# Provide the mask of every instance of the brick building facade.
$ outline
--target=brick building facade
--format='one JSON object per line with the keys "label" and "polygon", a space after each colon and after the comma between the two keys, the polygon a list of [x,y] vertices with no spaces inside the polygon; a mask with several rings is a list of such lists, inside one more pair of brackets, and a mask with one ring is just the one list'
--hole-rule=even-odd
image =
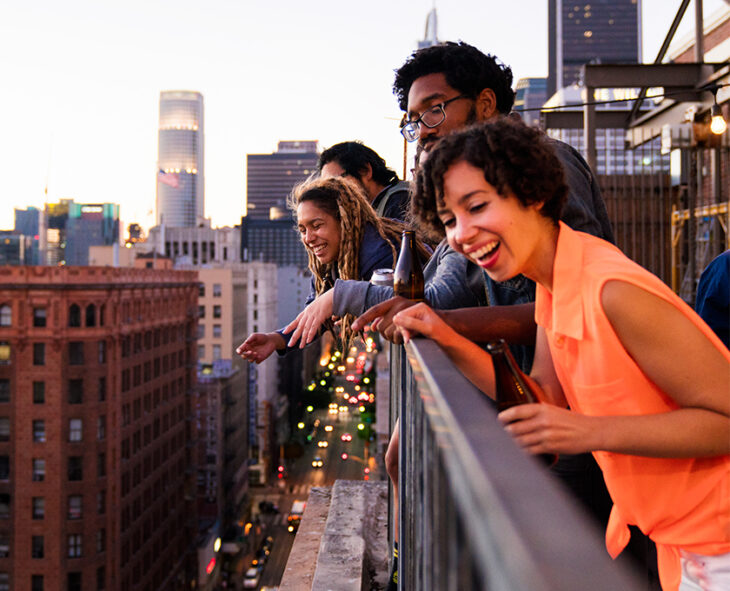
{"label": "brick building facade", "polygon": [[24,267],[0,267],[0,588],[18,591],[67,590],[153,590],[189,588],[196,571],[193,433],[190,402],[196,383],[197,273],[180,271],[86,267]]}

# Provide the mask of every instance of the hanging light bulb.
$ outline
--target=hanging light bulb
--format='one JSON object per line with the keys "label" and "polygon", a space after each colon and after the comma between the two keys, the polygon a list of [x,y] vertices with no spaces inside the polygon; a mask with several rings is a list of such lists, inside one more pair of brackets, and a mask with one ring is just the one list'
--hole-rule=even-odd
{"label": "hanging light bulb", "polygon": [[714,135],[720,135],[724,133],[727,128],[727,124],[723,116],[722,111],[719,105],[716,102],[711,109],[711,120],[710,129]]}

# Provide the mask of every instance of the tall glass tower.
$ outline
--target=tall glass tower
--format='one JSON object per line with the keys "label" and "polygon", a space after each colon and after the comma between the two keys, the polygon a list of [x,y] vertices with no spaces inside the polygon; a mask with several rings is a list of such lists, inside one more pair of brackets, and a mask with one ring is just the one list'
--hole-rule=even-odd
{"label": "tall glass tower", "polygon": [[551,96],[560,89],[580,82],[581,67],[588,63],[637,63],[641,61],[641,0],[548,0],[548,66],[547,97]]}
{"label": "tall glass tower", "polygon": [[158,159],[156,213],[158,225],[164,224],[169,227],[196,227],[204,218],[204,120],[203,96],[197,91],[162,91],[160,95],[158,142]]}

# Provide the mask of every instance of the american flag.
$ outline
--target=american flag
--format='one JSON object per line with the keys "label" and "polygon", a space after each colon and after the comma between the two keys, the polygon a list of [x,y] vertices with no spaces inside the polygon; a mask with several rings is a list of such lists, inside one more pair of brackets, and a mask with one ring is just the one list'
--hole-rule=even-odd
{"label": "american flag", "polygon": [[177,173],[167,173],[163,170],[161,168],[158,172],[158,182],[165,184],[174,188],[179,188],[179,177]]}

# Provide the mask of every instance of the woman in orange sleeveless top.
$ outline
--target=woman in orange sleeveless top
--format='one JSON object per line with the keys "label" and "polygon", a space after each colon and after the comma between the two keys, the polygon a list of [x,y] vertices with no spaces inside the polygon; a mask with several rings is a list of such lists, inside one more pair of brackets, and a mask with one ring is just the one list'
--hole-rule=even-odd
{"label": "woman in orange sleeveless top", "polygon": [[[415,204],[423,203],[423,211],[438,211],[438,219],[415,212],[422,223],[440,225],[452,247],[481,266],[494,280],[503,281],[521,273],[537,282],[535,317],[538,328],[535,359],[531,376],[548,404],[523,405],[500,413],[499,418],[521,446],[531,453],[593,453],[604,474],[614,505],[606,534],[607,548],[614,558],[629,541],[628,525],[634,524],[656,542],[661,584],[665,590],[730,589],[730,353],[704,322],[660,280],[624,256],[617,248],[601,240],[573,230],[557,221],[566,192],[559,163],[541,133],[516,122],[501,120],[447,137],[434,149],[417,181]],[[494,377],[488,353],[459,335],[422,303],[402,312],[393,320],[407,338],[416,331],[437,341],[472,382],[493,397]]]}

